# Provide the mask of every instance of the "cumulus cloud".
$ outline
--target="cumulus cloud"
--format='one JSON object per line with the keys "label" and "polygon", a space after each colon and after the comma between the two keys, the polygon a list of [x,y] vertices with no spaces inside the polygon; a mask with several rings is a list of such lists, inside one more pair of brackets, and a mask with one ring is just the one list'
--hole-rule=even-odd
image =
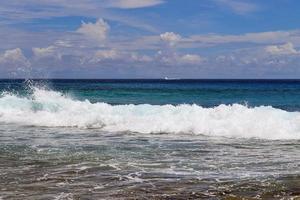
{"label": "cumulus cloud", "polygon": [[160,34],[160,39],[165,42],[166,42],[170,45],[172,46],[174,45],[181,40],[181,36],[180,35],[173,32],[166,32],[162,34]]}
{"label": "cumulus cloud", "polygon": [[103,42],[107,37],[110,27],[103,19],[98,19],[97,22],[93,23],[89,22],[89,23],[82,22],[82,23],[81,27],[76,31],[81,34],[82,34],[89,39],[98,42]]}
{"label": "cumulus cloud", "polygon": [[147,55],[142,55],[136,52],[127,52],[114,49],[101,49],[103,50],[98,50],[91,55],[93,56],[85,56],[82,61],[82,63],[87,63],[94,64],[98,63],[99,64],[103,63],[108,64],[108,63],[121,65],[119,64],[129,63],[136,64],[142,62],[150,62],[154,60],[149,56]]}
{"label": "cumulus cloud", "polygon": [[153,58],[147,55],[141,55],[135,52],[132,52],[130,55],[130,59],[135,62],[149,62],[153,61]]}
{"label": "cumulus cloud", "polygon": [[295,49],[293,44],[290,42],[280,45],[271,45],[266,47],[265,50],[268,53],[274,55],[288,55],[299,54],[299,52]]}
{"label": "cumulus cloud", "polygon": [[180,61],[183,63],[190,64],[198,64],[203,61],[202,57],[198,56],[200,55],[192,54],[188,54],[184,55],[180,57]]}
{"label": "cumulus cloud", "polygon": [[30,64],[26,57],[24,55],[21,49],[20,48],[16,48],[16,49],[7,50],[1,55],[0,56],[0,63],[3,64],[7,65],[7,67],[14,66],[18,66],[20,67],[25,66],[29,66]]}
{"label": "cumulus cloud", "polygon": [[160,46],[161,48],[157,53],[155,57],[156,57],[157,62],[166,65],[171,65],[175,66],[182,65],[197,65],[201,63],[204,59],[198,55],[196,54],[183,54],[179,53],[177,47],[179,47],[175,44],[184,40],[180,35],[173,32],[166,32],[159,35],[160,40],[166,43],[169,46]]}
{"label": "cumulus cloud", "polygon": [[198,65],[202,63],[205,59],[202,57],[196,54],[182,54],[175,52],[170,52],[161,50],[159,51],[158,51],[155,57],[156,58],[156,62],[160,63],[164,65],[176,66],[181,65]]}
{"label": "cumulus cloud", "polygon": [[[163,33],[159,35],[145,36],[124,44],[120,44],[125,46],[123,47],[134,49],[134,50],[141,49],[160,49],[162,42],[167,45],[171,47],[175,46],[179,49],[200,48],[205,48],[215,46],[220,46],[230,44],[234,44],[238,49],[244,45],[269,45],[283,43],[292,42],[295,46],[300,46],[300,30],[296,29],[297,30],[283,31],[278,31],[258,32],[239,34],[229,34],[225,35],[219,34],[206,34],[192,35],[188,37],[184,37],[180,35],[173,32],[169,32]],[[136,43],[139,45],[131,45]]]}
{"label": "cumulus cloud", "polygon": [[112,7],[120,8],[125,9],[130,9],[139,8],[155,6],[161,4],[165,2],[161,0],[109,0],[109,4],[108,2],[107,6]]}
{"label": "cumulus cloud", "polygon": [[[92,71],[88,67],[98,67],[107,71],[116,69],[122,71],[126,68],[134,74],[135,68],[140,68],[143,75],[143,70],[149,70],[147,73],[154,71],[166,70],[171,68],[180,73],[185,74],[184,68],[190,70],[191,74],[196,76],[197,73],[193,74],[192,70],[204,69],[213,73],[214,71],[228,72],[232,69],[239,71],[247,69],[255,74],[255,67],[260,66],[258,70],[271,72],[275,69],[292,68],[299,65],[299,60],[298,51],[300,39],[300,30],[288,31],[280,31],[256,33],[249,33],[238,35],[221,35],[213,34],[185,37],[173,32],[167,32],[146,37],[140,37],[139,40],[148,40],[147,45],[135,42],[136,40],[130,37],[123,36],[114,40],[106,41],[109,29],[109,25],[101,19],[94,23],[83,23],[81,27],[75,32],[69,32],[50,39],[42,43],[34,43],[35,48],[32,48],[32,56],[28,53],[27,59],[20,48],[5,51],[0,56],[0,71],[9,66],[13,69],[24,66],[32,66],[33,70],[39,70],[47,73],[52,71],[55,73],[61,72],[63,76],[67,70],[74,71],[80,76],[82,72]],[[197,43],[215,45],[219,45],[229,43],[242,43],[247,41],[246,48],[239,48],[244,44],[235,44],[233,48],[224,49],[221,56],[215,51],[203,57],[195,53],[186,53],[191,46],[186,47],[185,44],[192,44],[194,48],[201,48],[201,45],[197,46]],[[233,52],[248,48],[252,48],[251,50],[237,54]],[[27,51],[31,49],[21,45],[14,44],[13,46],[19,46]],[[84,37],[89,38],[93,43],[81,39]],[[99,41],[102,45],[105,40],[105,46],[99,46]],[[189,52],[198,52],[194,49]],[[1,47],[8,49],[11,47]],[[187,48],[184,52],[182,48]],[[281,55],[279,56],[269,56],[271,55]],[[131,48],[133,46],[138,48]]]}
{"label": "cumulus cloud", "polygon": [[4,53],[0,54],[0,76],[2,76],[6,74],[6,77],[22,75],[24,77],[28,77],[31,71],[30,66],[31,68],[31,64],[30,62],[24,55],[21,49],[19,48],[14,48],[16,49],[6,50]]}
{"label": "cumulus cloud", "polygon": [[56,51],[56,47],[51,45],[51,46],[43,48],[36,48],[38,47],[32,48],[33,53],[36,59],[37,57],[37,59],[44,58],[48,58],[55,57],[60,58],[60,56]]}
{"label": "cumulus cloud", "polygon": [[281,45],[271,45],[264,47],[253,47],[237,50],[233,52],[232,51],[222,55],[218,55],[214,56],[215,60],[210,58],[209,62],[209,66],[222,67],[227,67],[229,72],[231,70],[234,75],[238,72],[242,74],[252,74],[253,77],[260,75],[264,77],[275,77],[280,78],[285,73],[290,75],[299,73],[299,69],[300,55],[298,51],[294,47],[291,43],[285,43]]}
{"label": "cumulus cloud", "polygon": [[81,16],[91,18],[103,18],[109,20],[116,21],[124,25],[152,32],[158,32],[157,28],[147,23],[144,19],[136,17],[131,17],[123,15],[120,15],[115,12],[106,11],[110,8],[119,8],[123,9],[136,8],[140,8],[158,5],[159,3],[163,3],[163,0],[70,0],[29,0],[25,1],[15,0],[11,0],[7,1],[2,1],[0,4],[0,11],[6,17],[1,18],[0,22],[7,24],[12,24],[23,23],[27,21],[32,22],[33,19],[44,19],[48,20],[53,18],[62,17],[68,17]]}
{"label": "cumulus cloud", "polygon": [[96,63],[103,61],[112,60],[113,60],[117,59],[121,57],[121,53],[115,50],[99,50],[95,52],[93,56],[89,61],[89,62]]}

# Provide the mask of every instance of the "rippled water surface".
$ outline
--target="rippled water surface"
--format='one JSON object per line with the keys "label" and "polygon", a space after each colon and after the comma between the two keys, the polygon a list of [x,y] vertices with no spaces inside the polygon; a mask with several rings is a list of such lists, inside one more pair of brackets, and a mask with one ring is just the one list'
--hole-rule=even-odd
{"label": "rippled water surface", "polygon": [[265,140],[213,138],[202,136],[193,136],[175,137],[168,135],[146,135],[142,136],[132,133],[107,133],[96,130],[89,130],[58,128],[17,127],[13,125],[1,125],[1,132],[0,163],[1,175],[0,185],[2,198],[6,199],[17,198],[23,196],[29,199],[78,198],[118,198],[122,199],[126,197],[138,198],[199,197],[224,197],[232,195],[253,197],[264,196],[295,196],[299,195],[300,149],[299,141],[269,141]]}

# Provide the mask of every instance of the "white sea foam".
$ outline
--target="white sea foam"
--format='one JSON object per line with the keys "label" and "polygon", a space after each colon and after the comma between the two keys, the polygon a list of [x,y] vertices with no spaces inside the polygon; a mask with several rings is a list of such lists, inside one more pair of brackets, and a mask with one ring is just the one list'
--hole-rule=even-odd
{"label": "white sea foam", "polygon": [[246,106],[238,104],[228,105],[221,105],[211,108],[206,108],[196,105],[180,105],[176,106],[170,105],[150,105],[146,104],[140,105],[112,105],[105,103],[92,103],[88,101],[79,101],[55,91],[34,88],[33,94],[28,97],[21,97],[13,94],[5,93],[0,96],[0,123],[13,123],[21,125],[60,127],[98,128],[107,131],[127,131],[141,133],[158,133],[181,134],[189,133],[194,134],[202,134],[212,136],[220,136],[246,138],[281,139],[300,139],[300,112],[289,112],[267,106],[263,106],[250,108]]}

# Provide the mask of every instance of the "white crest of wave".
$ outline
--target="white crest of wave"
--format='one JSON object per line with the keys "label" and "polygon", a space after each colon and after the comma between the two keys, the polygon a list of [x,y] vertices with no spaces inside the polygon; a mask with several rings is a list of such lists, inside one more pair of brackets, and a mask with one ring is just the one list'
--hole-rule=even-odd
{"label": "white crest of wave", "polygon": [[187,133],[229,137],[275,139],[300,139],[300,112],[289,112],[267,106],[263,106],[251,108],[240,104],[226,105],[221,105],[211,108],[206,108],[196,105],[150,105],[146,104],[140,105],[112,105],[105,103],[92,103],[87,100],[83,101],[75,100],[61,93],[49,90],[34,88],[33,94],[29,97],[21,97],[16,95],[5,93],[0,96],[0,122],[5,123],[14,123],[22,125],[26,125],[56,127],[61,127],[100,128],[106,131],[128,131],[142,133],[167,133],[180,134]]}

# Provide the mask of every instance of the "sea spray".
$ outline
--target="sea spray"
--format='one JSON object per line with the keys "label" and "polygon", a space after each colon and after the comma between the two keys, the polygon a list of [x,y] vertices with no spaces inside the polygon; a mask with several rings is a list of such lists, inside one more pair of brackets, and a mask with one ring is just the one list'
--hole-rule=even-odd
{"label": "sea spray", "polygon": [[87,100],[83,101],[77,100],[57,91],[32,86],[32,92],[25,96],[20,96],[9,93],[2,93],[0,100],[0,123],[12,123],[20,125],[59,127],[97,128],[107,131],[129,131],[143,134],[150,133],[185,134],[201,134],[211,136],[233,137],[246,138],[279,139],[300,139],[300,112],[289,112],[269,106],[250,107],[238,104],[226,105],[221,105],[210,108],[205,108],[195,104],[169,105],[152,105],[148,104],[134,105],[111,105],[103,102],[93,103]]}

